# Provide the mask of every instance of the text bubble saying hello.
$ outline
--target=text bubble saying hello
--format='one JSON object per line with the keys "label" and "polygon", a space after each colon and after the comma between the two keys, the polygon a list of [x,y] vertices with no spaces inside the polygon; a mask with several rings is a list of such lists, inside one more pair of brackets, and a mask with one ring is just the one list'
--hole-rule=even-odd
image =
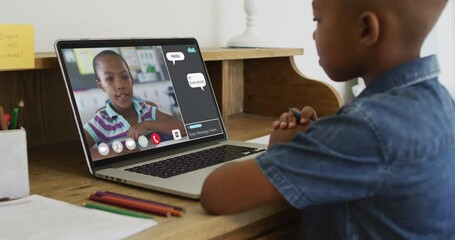
{"label": "text bubble saying hello", "polygon": [[204,88],[206,85],[206,81],[204,75],[201,73],[189,73],[191,74],[187,74],[187,78],[189,86],[192,88],[201,88],[204,92]]}
{"label": "text bubble saying hello", "polygon": [[173,62],[173,64],[174,66],[176,61],[181,61],[185,59],[185,55],[181,52],[168,52],[167,54],[166,52],[166,57],[168,60]]}

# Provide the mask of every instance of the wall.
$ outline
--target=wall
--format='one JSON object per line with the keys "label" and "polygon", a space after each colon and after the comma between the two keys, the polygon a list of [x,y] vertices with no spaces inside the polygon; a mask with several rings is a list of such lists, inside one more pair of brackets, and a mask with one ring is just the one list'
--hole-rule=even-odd
{"label": "wall", "polygon": [[[174,0],[134,0],[130,1],[116,0],[46,0],[32,1],[20,0],[12,1],[0,0],[2,11],[0,18],[0,23],[31,23],[35,25],[36,37],[36,51],[53,51],[53,43],[56,39],[65,38],[108,38],[131,37],[157,37],[192,36],[198,39],[202,47],[216,47],[225,46],[227,41],[231,38],[242,33],[245,28],[245,14],[243,10],[243,0],[194,0],[190,1]],[[353,98],[350,89],[353,83],[335,83],[330,81],[318,64],[318,59],[312,38],[312,34],[315,25],[312,21],[311,1],[291,0],[272,1],[268,0],[261,0],[261,30],[264,36],[270,39],[270,46],[279,47],[300,47],[305,49],[305,55],[296,57],[297,65],[301,72],[311,78],[327,81],[335,87],[347,102]],[[427,53],[436,52],[435,48],[429,47]],[[454,94],[455,85],[448,85]]]}
{"label": "wall", "polygon": [[455,12],[455,5],[452,1],[448,1],[448,5],[444,11],[438,23],[435,27],[430,35],[427,39],[422,50],[422,55],[437,54],[441,70],[440,81],[449,91],[455,98],[455,67],[455,50],[454,45],[455,33],[454,29],[455,23],[455,19],[453,15]]}

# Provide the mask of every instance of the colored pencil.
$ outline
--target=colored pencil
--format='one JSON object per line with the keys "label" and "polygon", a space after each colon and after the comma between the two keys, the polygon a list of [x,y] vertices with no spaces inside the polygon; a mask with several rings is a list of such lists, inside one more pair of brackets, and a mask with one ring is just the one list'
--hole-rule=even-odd
{"label": "colored pencil", "polygon": [[21,99],[18,104],[18,111],[17,124],[16,128],[19,129],[22,127],[23,127],[24,123],[24,101]]}
{"label": "colored pencil", "polygon": [[128,202],[124,200],[120,199],[113,198],[109,196],[103,196],[103,197],[94,194],[90,195],[89,199],[94,201],[125,208],[129,209],[148,213],[160,216],[166,217],[170,217],[171,213],[168,211],[161,209],[153,208],[152,206],[142,205],[135,203]]}
{"label": "colored pencil", "polygon": [[153,217],[151,215],[138,212],[136,212],[120,208],[110,206],[102,204],[90,203],[86,203],[85,202],[84,207],[89,208],[101,210],[105,211],[119,214],[123,215],[136,217],[149,219],[153,219]]}
{"label": "colored pencil", "polygon": [[164,207],[168,207],[174,209],[184,212],[185,212],[185,209],[181,207],[174,206],[172,205],[154,201],[140,198],[129,196],[121,194],[108,191],[103,192],[101,191],[97,191],[97,194],[100,193],[107,195],[116,196],[122,198],[124,198],[137,201],[149,203],[159,205]]}
{"label": "colored pencil", "polygon": [[8,130],[8,128],[4,115],[4,111],[2,106],[0,106],[0,130]]}
{"label": "colored pencil", "polygon": [[123,198],[117,196],[109,195],[103,195],[102,198],[107,198],[113,200],[114,200],[120,203],[129,204],[133,206],[144,207],[162,211],[165,211],[171,213],[171,215],[179,217],[183,216],[183,212],[172,208],[149,203]]}
{"label": "colored pencil", "polygon": [[16,129],[17,127],[18,120],[19,108],[14,108],[12,114],[11,124],[10,129]]}

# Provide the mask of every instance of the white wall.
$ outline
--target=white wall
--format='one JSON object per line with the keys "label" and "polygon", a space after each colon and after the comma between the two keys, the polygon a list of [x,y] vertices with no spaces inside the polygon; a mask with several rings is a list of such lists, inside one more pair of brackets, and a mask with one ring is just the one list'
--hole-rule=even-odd
{"label": "white wall", "polygon": [[455,12],[455,5],[452,1],[448,1],[448,4],[437,24],[430,35],[427,39],[422,50],[422,55],[437,54],[441,70],[440,80],[443,85],[447,88],[453,97],[455,97],[455,50],[454,45],[455,33],[454,29],[455,23],[455,19],[453,15]]}
{"label": "white wall", "polygon": [[197,36],[202,45],[213,45],[214,32],[212,32],[214,24],[212,20],[216,15],[213,9],[212,0],[200,0],[190,1],[168,0],[164,1],[152,0],[134,0],[130,1],[118,0],[41,0],[37,1],[31,0],[18,0],[12,1],[0,0],[2,12],[0,19],[0,23],[31,23],[35,25],[36,37],[36,51],[53,51],[53,42],[60,38],[90,38],[95,37],[99,38],[114,37],[161,37],[184,36]]}
{"label": "white wall", "polygon": [[[53,51],[53,44],[56,39],[65,38],[83,38],[156,37],[192,36],[198,39],[201,47],[218,47],[225,46],[227,41],[231,38],[242,33],[245,28],[245,14],[243,10],[243,0],[133,0],[129,1],[119,0],[44,0],[34,1],[18,0],[12,1],[0,0],[2,12],[0,16],[0,23],[30,23],[35,25],[36,51]],[[302,73],[311,78],[327,81],[334,86],[346,100],[352,99],[350,84],[336,83],[330,81],[318,64],[318,59],[312,37],[314,26],[311,5],[311,1],[293,0],[282,0],[278,1],[261,0],[261,30],[264,36],[268,37],[272,42],[271,46],[280,47],[297,47],[304,48],[304,55],[296,57],[298,67]],[[455,92],[453,82],[451,92]]]}

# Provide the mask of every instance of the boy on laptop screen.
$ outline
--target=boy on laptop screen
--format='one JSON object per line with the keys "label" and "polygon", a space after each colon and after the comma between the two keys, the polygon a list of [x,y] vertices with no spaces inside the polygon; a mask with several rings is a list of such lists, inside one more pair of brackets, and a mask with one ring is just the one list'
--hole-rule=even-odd
{"label": "boy on laptop screen", "polygon": [[[87,142],[93,148],[98,147],[98,151],[91,151],[93,156],[98,153],[104,156],[111,154],[122,154],[124,143],[128,150],[133,151],[137,150],[135,143],[138,142],[140,147],[146,148],[149,144],[147,136],[151,136],[151,143],[157,145],[162,141],[171,140],[173,134],[177,140],[186,134],[181,118],[158,110],[156,104],[151,101],[147,101],[134,96],[133,85],[133,77],[126,61],[119,53],[111,50],[104,50],[97,54],[93,59],[93,68],[98,88],[108,95],[109,99],[106,103],[106,106],[99,110],[92,119],[84,124],[84,131]],[[112,152],[107,151],[109,146],[112,146]],[[168,89],[173,89],[169,84]],[[104,149],[99,147],[104,145]]]}
{"label": "boy on laptop screen", "polygon": [[[164,146],[188,140],[188,134],[184,126],[181,112],[161,46],[144,47],[92,48],[64,49],[63,51],[65,60],[73,87],[73,92],[82,121],[85,139],[93,160],[98,160],[142,150]],[[188,88],[195,88],[203,93],[206,82],[203,73],[189,73],[186,80]],[[171,65],[182,64],[185,55],[181,52],[169,52],[166,57]],[[192,132],[191,138],[218,132],[221,128],[206,131]],[[198,124],[191,126],[191,130],[197,128]]]}

